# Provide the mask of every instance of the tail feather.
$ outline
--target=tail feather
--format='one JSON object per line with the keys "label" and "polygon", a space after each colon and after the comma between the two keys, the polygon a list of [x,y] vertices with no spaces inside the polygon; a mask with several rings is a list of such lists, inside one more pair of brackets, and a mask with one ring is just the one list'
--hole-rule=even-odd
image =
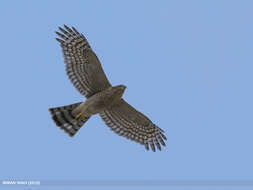
{"label": "tail feather", "polygon": [[56,125],[62,129],[70,136],[74,136],[77,132],[90,117],[88,117],[80,119],[76,119],[72,113],[73,108],[74,109],[82,103],[83,102],[78,102],[80,103],[77,103],[65,106],[53,108],[50,108],[49,111],[51,114],[51,116]]}

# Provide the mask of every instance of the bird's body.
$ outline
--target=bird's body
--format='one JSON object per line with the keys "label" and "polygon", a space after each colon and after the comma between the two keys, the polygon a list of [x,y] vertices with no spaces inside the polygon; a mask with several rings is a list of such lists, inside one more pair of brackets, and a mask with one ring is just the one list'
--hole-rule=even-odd
{"label": "bird's body", "polygon": [[99,60],[91,48],[85,37],[77,31],[74,27],[70,28],[64,24],[65,29],[59,27],[59,30],[63,33],[56,32],[62,39],[56,38],[62,48],[67,75],[72,83],[80,93],[86,97],[86,101],[64,106],[52,108],[49,109],[53,120],[56,124],[58,126],[71,136],[74,136],[78,131],[91,116],[98,113],[102,119],[110,129],[119,135],[127,138],[144,145],[147,150],[151,147],[154,152],[156,147],[161,151],[161,145],[165,146],[164,140],[167,140],[164,134],[164,131],[157,126],[143,114],[135,109],[124,100],[122,96],[126,87],[124,85],[112,86],[106,76],[103,70]]}
{"label": "bird's body", "polygon": [[106,109],[110,108],[110,107],[118,102],[121,98],[125,89],[125,86],[121,85],[113,87],[110,87],[102,91],[97,93],[90,97],[71,112],[76,117],[80,116],[79,117],[81,118],[90,116],[96,114],[100,113]]}

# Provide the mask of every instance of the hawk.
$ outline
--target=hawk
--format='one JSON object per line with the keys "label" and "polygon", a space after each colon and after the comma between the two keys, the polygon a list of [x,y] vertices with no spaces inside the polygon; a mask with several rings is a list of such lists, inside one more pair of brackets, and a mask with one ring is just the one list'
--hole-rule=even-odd
{"label": "hawk", "polygon": [[54,122],[70,136],[74,136],[78,131],[91,116],[98,113],[102,119],[110,129],[119,135],[145,146],[148,151],[150,147],[155,152],[157,147],[161,151],[161,145],[166,146],[163,140],[167,140],[163,130],[157,126],[147,117],[127,103],[122,97],[126,87],[125,85],[112,86],[108,80],[104,72],[99,60],[94,52],[91,48],[86,38],[73,27],[71,28],[65,25],[64,26],[64,30],[61,26],[56,33],[60,38],[55,38],[59,42],[63,52],[67,75],[72,83],[81,94],[86,97],[86,101],[60,107],[50,108],[49,111]]}

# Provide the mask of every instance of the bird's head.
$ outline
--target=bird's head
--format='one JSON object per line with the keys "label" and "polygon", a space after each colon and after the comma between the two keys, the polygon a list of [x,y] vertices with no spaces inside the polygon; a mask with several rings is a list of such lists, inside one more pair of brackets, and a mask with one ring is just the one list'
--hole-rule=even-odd
{"label": "bird's head", "polygon": [[118,86],[114,86],[113,89],[114,93],[117,94],[118,97],[122,97],[123,94],[126,88],[126,86],[122,85],[116,85]]}

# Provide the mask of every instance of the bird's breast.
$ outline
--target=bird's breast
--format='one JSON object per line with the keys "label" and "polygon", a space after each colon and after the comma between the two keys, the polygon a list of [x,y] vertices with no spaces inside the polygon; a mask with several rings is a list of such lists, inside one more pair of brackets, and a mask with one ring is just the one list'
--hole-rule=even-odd
{"label": "bird's breast", "polygon": [[85,107],[86,111],[90,113],[91,114],[96,114],[100,112],[101,112],[107,108],[111,106],[115,103],[121,98],[119,97],[107,90],[104,91],[100,92],[94,95],[87,99],[85,103]]}

